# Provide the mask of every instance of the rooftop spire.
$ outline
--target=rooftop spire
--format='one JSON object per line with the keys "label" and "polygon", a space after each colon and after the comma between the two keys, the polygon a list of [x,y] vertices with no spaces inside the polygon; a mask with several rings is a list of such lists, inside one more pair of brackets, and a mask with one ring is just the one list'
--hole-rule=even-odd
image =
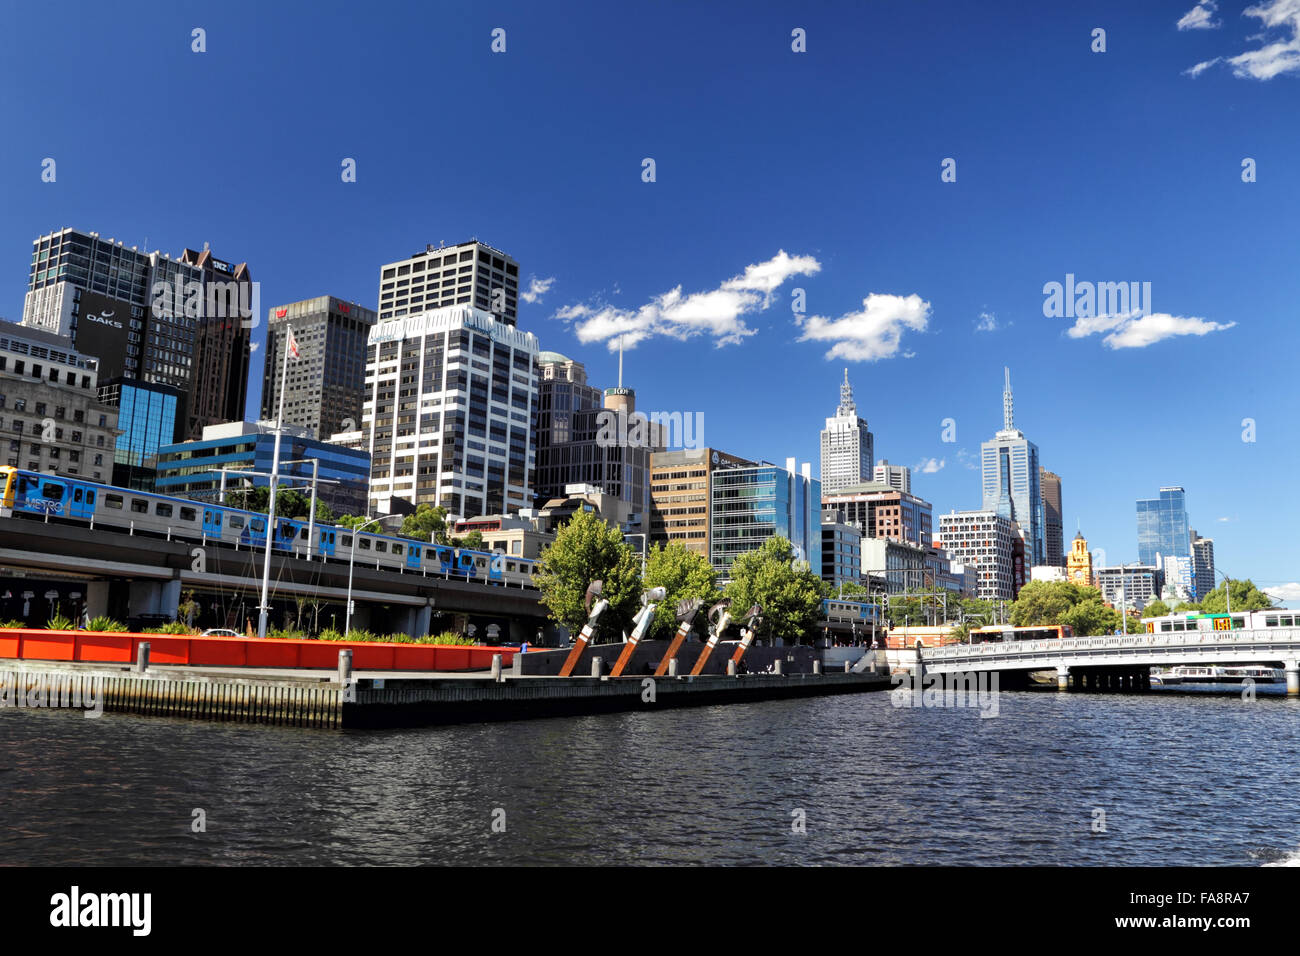
{"label": "rooftop spire", "polygon": [[853,398],[852,388],[848,379],[848,368],[844,369],[844,380],[840,387],[840,402],[837,411],[837,417],[852,417],[856,415],[856,407]]}
{"label": "rooftop spire", "polygon": [[1004,407],[1004,430],[1010,431],[1014,429],[1014,408],[1013,395],[1011,386],[1009,368],[1004,366],[1005,380],[1005,385],[1003,401]]}

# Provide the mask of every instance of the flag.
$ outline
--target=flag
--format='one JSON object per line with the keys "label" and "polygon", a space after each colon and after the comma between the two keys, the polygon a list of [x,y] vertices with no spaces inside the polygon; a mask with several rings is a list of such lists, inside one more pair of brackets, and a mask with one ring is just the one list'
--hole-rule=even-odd
{"label": "flag", "polygon": [[291,328],[288,331],[287,351],[288,357],[297,360],[301,357],[298,344]]}

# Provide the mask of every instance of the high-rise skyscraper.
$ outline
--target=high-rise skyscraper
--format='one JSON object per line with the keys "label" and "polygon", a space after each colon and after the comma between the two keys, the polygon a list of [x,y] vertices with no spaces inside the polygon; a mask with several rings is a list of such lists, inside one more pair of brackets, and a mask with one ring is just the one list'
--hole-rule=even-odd
{"label": "high-rise skyscraper", "polygon": [[767,463],[716,471],[712,473],[710,514],[711,528],[711,563],[723,580],[729,579],[731,565],[740,554],[759,549],[771,537],[782,536],[791,542],[799,559],[808,561],[814,574],[819,574],[822,562],[821,505],[820,481],[811,477],[811,465],[807,463],[796,473],[796,458],[787,458],[785,468]]}
{"label": "high-rise skyscraper", "polygon": [[1185,490],[1181,487],[1174,486],[1160,488],[1158,498],[1136,500],[1139,564],[1157,566],[1157,554],[1183,558],[1192,554],[1188,518],[1185,506]]}
{"label": "high-rise skyscraper", "polygon": [[1194,591],[1193,600],[1198,601],[1215,589],[1216,580],[1213,539],[1200,537],[1194,529],[1189,529],[1192,550]]}
{"label": "high-rise skyscraper", "polygon": [[361,424],[369,330],[376,322],[376,313],[361,305],[328,295],[268,309],[268,324],[261,411],[263,420],[274,421],[278,413],[282,367],[288,327],[292,327],[301,357],[289,363],[286,374],[284,423],[309,430],[311,436],[324,441],[336,433],[357,431]]}
{"label": "high-rise skyscraper", "polygon": [[470,307],[489,314],[510,327],[516,325],[519,263],[505,253],[473,238],[463,243],[449,247],[427,245],[425,251],[382,267],[378,320],[383,321],[454,305]]}
{"label": "high-rise skyscraper", "polygon": [[467,517],[514,512],[532,506],[535,459],[532,434],[537,395],[537,338],[474,307],[458,305],[379,322],[370,330],[362,424],[372,462],[370,497],[375,511],[403,510],[393,499],[403,499],[407,507],[425,503],[445,506],[452,515]]}
{"label": "high-rise skyscraper", "polygon": [[206,246],[200,251],[185,249],[180,261],[198,268],[203,289],[208,292],[194,338],[194,362],[186,428],[187,440],[199,440],[205,426],[243,421],[249,373],[254,285],[246,263],[235,264],[214,258]]}
{"label": "high-rise skyscraper", "polygon": [[1040,483],[1044,512],[1045,563],[1050,566],[1065,567],[1065,560],[1063,534],[1061,477],[1040,467]]}
{"label": "high-rise skyscraper", "polygon": [[885,459],[876,464],[873,470],[872,482],[886,484],[904,493],[910,493],[910,469],[906,466],[892,465]]}
{"label": "high-rise skyscraper", "polygon": [[835,416],[826,419],[826,425],[821,434],[821,494],[830,494],[843,488],[868,481],[872,473],[874,457],[874,443],[867,421],[858,416],[846,368],[840,390],[840,402]]}
{"label": "high-rise skyscraper", "polygon": [[1037,446],[1014,427],[1014,409],[1009,370],[1005,368],[1004,427],[990,440],[981,444],[982,460],[983,511],[991,511],[1019,523],[1024,534],[1026,550],[1025,559],[1032,567],[1046,563],[1044,507],[1040,486],[1040,466]]}

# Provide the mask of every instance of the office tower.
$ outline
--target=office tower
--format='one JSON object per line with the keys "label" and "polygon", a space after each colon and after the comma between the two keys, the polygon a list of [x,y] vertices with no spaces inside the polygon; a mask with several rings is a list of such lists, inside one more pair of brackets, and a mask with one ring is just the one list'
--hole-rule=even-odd
{"label": "office tower", "polygon": [[379,320],[384,321],[456,305],[468,307],[489,314],[510,327],[517,324],[518,263],[505,253],[474,239],[462,243],[449,247],[427,245],[425,251],[382,267],[379,306]]}
{"label": "office tower", "polygon": [[931,544],[933,528],[932,506],[929,502],[885,484],[871,482],[842,488],[838,492],[822,495],[823,510],[836,512],[842,521],[857,528],[864,538],[887,538],[925,549]]}
{"label": "office tower", "polygon": [[369,331],[376,321],[376,312],[358,304],[330,296],[321,296],[269,309],[261,411],[262,420],[275,422],[280,406],[281,375],[288,328],[292,327],[301,357],[287,365],[283,412],[285,424],[308,430],[313,437],[324,440],[337,433],[357,431],[361,424]]}
{"label": "office tower", "polygon": [[1140,611],[1149,603],[1161,595],[1163,584],[1163,576],[1160,569],[1140,563],[1101,568],[1096,571],[1097,583],[1104,601],[1118,607],[1122,604],[1125,610]]}
{"label": "office tower", "polygon": [[724,581],[729,578],[731,565],[740,554],[759,549],[770,537],[781,536],[789,540],[802,560],[807,561],[814,574],[819,574],[821,566],[821,482],[811,477],[811,465],[807,463],[796,473],[794,458],[788,458],[784,468],[770,463],[715,471],[712,476],[710,513],[711,529],[711,563]]}
{"label": "office tower", "polygon": [[994,438],[981,444],[982,458],[983,511],[993,511],[1020,524],[1026,535],[1026,562],[1032,566],[1045,564],[1044,510],[1040,487],[1040,466],[1038,449],[1014,425],[1013,402],[1009,370],[1005,368],[1004,425]]}
{"label": "office tower", "polygon": [[878,484],[886,484],[895,489],[910,494],[910,468],[906,466],[891,465],[887,460],[882,460],[873,468],[872,481]]}
{"label": "office tower", "polygon": [[1191,543],[1188,518],[1185,506],[1185,493],[1182,487],[1173,486],[1160,488],[1158,498],[1136,500],[1139,562],[1144,565],[1156,566],[1158,554],[1181,557],[1191,555]]}
{"label": "office tower", "polygon": [[1019,528],[1009,517],[996,511],[986,509],[981,511],[954,511],[940,515],[937,546],[951,552],[955,561],[975,569],[977,597],[985,599],[1010,600],[1017,594],[1015,556],[1021,537]]}
{"label": "office tower", "polygon": [[458,305],[377,323],[370,329],[362,423],[371,457],[371,505],[378,512],[408,509],[422,503],[441,505],[458,518],[511,512],[532,506],[535,456],[531,433],[537,400],[537,338],[472,306]]}
{"label": "office tower", "polygon": [[1045,561],[1046,566],[1065,567],[1062,509],[1062,492],[1060,476],[1048,471],[1040,466],[1040,486],[1043,505],[1044,523]]}
{"label": "office tower", "polygon": [[[163,446],[158,455],[156,490],[161,493],[217,503],[222,485],[220,468],[243,469],[262,473],[245,479],[228,473],[226,487],[229,492],[246,486],[267,487],[274,457],[275,437],[273,422],[232,422],[205,427],[202,438]],[[318,498],[337,514],[366,515],[370,461],[368,453],[315,439],[307,429],[288,425],[282,434],[280,451],[281,475],[282,487],[293,487],[310,499],[314,459],[316,468]]]}
{"label": "office tower", "polygon": [[860,484],[871,474],[874,457],[873,437],[866,421],[858,416],[846,368],[840,390],[840,402],[835,416],[825,420],[826,425],[821,434],[821,486],[823,494],[830,494],[848,486]]}
{"label": "office tower", "polygon": [[651,506],[650,475],[652,453],[662,448],[661,428],[636,411],[634,390],[621,385],[601,391],[587,384],[585,366],[555,352],[541,352],[538,359],[538,406],[535,443],[537,467],[534,486],[539,505],[565,497],[568,486],[581,484],[599,489],[628,505],[632,533],[647,533]]}
{"label": "office tower", "polygon": [[1086,539],[1082,536],[1081,532],[1077,532],[1072,542],[1070,552],[1066,560],[1067,578],[1069,582],[1082,586],[1095,586],[1095,580],[1092,565],[1092,559]]}
{"label": "office tower", "polygon": [[710,561],[712,540],[710,530],[711,491],[714,474],[725,469],[756,466],[755,462],[712,448],[655,452],[651,458],[651,543],[663,544],[676,541]]}
{"label": "office tower", "polygon": [[205,243],[203,251],[184,249],[180,261],[198,268],[205,293],[202,312],[195,332],[191,389],[185,432],[187,438],[198,440],[207,425],[243,421],[249,374],[251,333],[255,307],[255,287],[246,263],[235,264],[215,258]]}
{"label": "office tower", "polygon": [[873,592],[882,590],[892,594],[926,589],[936,582],[929,565],[929,549],[888,538],[874,538],[862,537],[861,543],[862,578],[867,587]]}
{"label": "office tower", "polygon": [[836,587],[844,583],[859,583],[862,575],[862,552],[861,535],[855,527],[839,521],[835,512],[823,515],[821,527],[821,562],[820,573],[823,580]]}
{"label": "office tower", "polygon": [[1191,541],[1193,564],[1193,584],[1194,588],[1193,601],[1199,601],[1216,588],[1216,578],[1213,539],[1201,537],[1191,528],[1189,534]]}
{"label": "office tower", "polygon": [[7,438],[5,462],[10,466],[103,482],[111,480],[119,410],[98,401],[97,361],[74,350],[69,340],[37,328],[28,328],[0,319],[0,430]]}

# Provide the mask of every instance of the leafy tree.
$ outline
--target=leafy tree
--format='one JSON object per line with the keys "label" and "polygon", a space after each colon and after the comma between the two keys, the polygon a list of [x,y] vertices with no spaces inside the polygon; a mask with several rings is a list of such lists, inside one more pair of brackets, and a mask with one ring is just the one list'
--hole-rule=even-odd
{"label": "leafy tree", "polygon": [[1201,612],[1201,607],[1199,603],[1185,602],[1181,602],[1173,609],[1172,613],[1177,614],[1197,612]]}
{"label": "leafy tree", "polygon": [[[1231,579],[1231,606],[1233,613],[1271,608],[1275,604],[1268,595],[1258,590],[1251,579]],[[1227,612],[1227,596],[1222,584],[1201,599],[1200,605],[1202,612],[1220,614]]]}
{"label": "leafy tree", "polygon": [[446,508],[425,503],[419,505],[414,513],[406,516],[398,533],[400,536],[422,541],[444,544],[448,543],[446,520]]}
{"label": "leafy tree", "polygon": [[1101,605],[1101,594],[1098,589],[1069,582],[1053,581],[1034,581],[1023,586],[1011,608],[1010,621],[1013,626],[1051,625],[1067,623],[1062,616],[1080,604],[1094,601]]}
{"label": "leafy tree", "polygon": [[703,614],[720,599],[721,593],[716,584],[717,573],[704,557],[686,547],[679,541],[671,541],[666,546],[654,545],[647,554],[644,589],[660,586],[666,588],[667,597],[657,608],[649,636],[656,638],[668,638],[675,632],[677,625],[675,614],[678,602],[686,599],[699,598],[703,604],[696,620],[698,631],[703,632]]}
{"label": "leafy tree", "polygon": [[370,520],[364,516],[352,515],[340,515],[334,519],[334,523],[341,528],[354,529]]}
{"label": "leafy tree", "polygon": [[[1052,622],[1070,626],[1076,636],[1089,636],[1110,634],[1118,630],[1120,623],[1119,611],[1105,605],[1098,596],[1088,598],[1072,605],[1060,614],[1058,621]],[[1058,582],[1037,582],[1041,583],[1060,583]]]}
{"label": "leafy tree", "polygon": [[852,599],[862,599],[867,600],[870,596],[870,590],[858,582],[854,581],[846,581],[838,586],[833,586],[834,594],[831,596],[841,597],[847,600]]}
{"label": "leafy tree", "polygon": [[453,543],[458,547],[464,547],[473,550],[484,550],[483,538],[481,532],[477,530],[473,530],[461,538],[453,539]]}
{"label": "leafy tree", "polygon": [[[309,514],[311,503],[310,494],[290,487],[281,487],[277,489],[276,505],[277,517],[304,517]],[[268,512],[269,498],[269,487],[259,486],[253,488],[227,492],[225,502],[233,507],[264,514]],[[324,501],[317,499],[315,516],[317,522],[332,523],[336,520],[331,508]]]}
{"label": "leafy tree", "polygon": [[1149,618],[1166,616],[1172,613],[1169,607],[1162,600],[1156,599],[1147,604],[1144,608],[1141,615],[1142,618]]}
{"label": "leafy tree", "polygon": [[599,635],[613,640],[630,628],[632,619],[639,608],[641,595],[640,558],[624,541],[620,530],[606,524],[592,512],[579,511],[557,531],[555,541],[544,550],[537,567],[536,582],[552,619],[568,628],[575,636],[588,617],[583,605],[586,588],[594,580],[603,580],[603,597],[610,605],[599,621]]}
{"label": "leafy tree", "polygon": [[904,598],[890,598],[886,616],[891,626],[922,626],[934,623],[942,623],[943,611],[946,601],[951,614],[957,603],[957,597],[942,589],[936,588],[921,594]]}
{"label": "leafy tree", "polygon": [[771,638],[780,638],[789,643],[795,643],[814,628],[820,618],[822,594],[820,578],[809,569],[794,570],[794,550],[789,540],[779,535],[766,540],[759,549],[738,555],[731,567],[732,579],[725,592],[731,600],[734,613],[742,614],[754,603],[761,607],[763,616],[762,633]]}

